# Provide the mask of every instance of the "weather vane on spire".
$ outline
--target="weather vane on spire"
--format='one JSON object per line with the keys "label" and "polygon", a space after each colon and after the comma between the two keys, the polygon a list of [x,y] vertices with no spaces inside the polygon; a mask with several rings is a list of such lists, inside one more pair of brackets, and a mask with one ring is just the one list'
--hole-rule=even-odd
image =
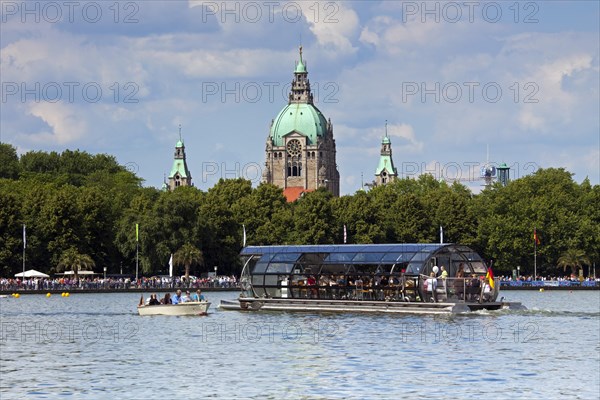
{"label": "weather vane on spire", "polygon": [[179,139],[181,142],[181,130],[182,126],[183,125],[179,124]]}
{"label": "weather vane on spire", "polygon": [[388,133],[387,129],[388,123],[387,118],[385,121],[385,137],[388,137]]}

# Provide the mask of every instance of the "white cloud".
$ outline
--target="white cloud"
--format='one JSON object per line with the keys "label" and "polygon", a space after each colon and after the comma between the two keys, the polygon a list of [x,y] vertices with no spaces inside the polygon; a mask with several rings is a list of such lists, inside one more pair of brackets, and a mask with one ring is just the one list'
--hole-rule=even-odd
{"label": "white cloud", "polygon": [[417,139],[413,127],[408,124],[403,123],[401,124],[392,124],[388,125],[388,136],[401,139],[397,141],[392,140],[392,148],[395,150],[399,150],[403,153],[421,153],[424,147],[423,141]]}
{"label": "white cloud", "polygon": [[74,142],[84,136],[87,131],[87,123],[77,112],[74,108],[61,103],[51,103],[42,102],[38,103],[33,103],[30,107],[30,114],[42,120],[50,127],[50,131],[44,131],[31,135],[30,140],[39,145],[69,144]]}
{"label": "white cloud", "polygon": [[331,55],[354,53],[357,49],[352,45],[352,40],[356,33],[359,27],[359,18],[356,12],[348,7],[349,3],[344,3],[340,1],[333,2],[303,2],[295,3],[301,5],[304,16],[310,27],[311,32],[315,35],[317,41],[320,46],[333,52]]}

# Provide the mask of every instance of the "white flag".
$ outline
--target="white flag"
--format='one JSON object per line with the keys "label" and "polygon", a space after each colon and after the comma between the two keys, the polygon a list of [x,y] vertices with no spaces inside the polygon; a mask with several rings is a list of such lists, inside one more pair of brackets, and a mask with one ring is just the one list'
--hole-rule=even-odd
{"label": "white flag", "polygon": [[246,232],[245,225],[243,225],[243,247],[246,247]]}
{"label": "white flag", "polygon": [[171,254],[169,262],[169,276],[172,277],[173,277],[173,254]]}
{"label": "white flag", "polygon": [[347,232],[346,225],[344,225],[344,236],[343,241],[344,239],[344,244],[348,243],[347,242]]}
{"label": "white flag", "polygon": [[23,247],[25,250],[26,246],[26,226],[27,225],[23,224]]}
{"label": "white flag", "polygon": [[440,226],[440,244],[443,244],[444,243],[443,234],[443,229],[441,225]]}

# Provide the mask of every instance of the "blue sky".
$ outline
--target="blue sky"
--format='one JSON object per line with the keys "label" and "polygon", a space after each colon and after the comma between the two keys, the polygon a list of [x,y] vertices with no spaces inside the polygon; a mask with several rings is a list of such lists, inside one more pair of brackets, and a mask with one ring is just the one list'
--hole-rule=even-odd
{"label": "blue sky", "polygon": [[50,2],[0,1],[0,72],[2,85],[0,140],[15,145],[19,151],[76,149],[113,155],[145,180],[145,185],[159,187],[170,168],[180,123],[194,184],[205,191],[220,178],[243,176],[258,184],[270,122],[285,105],[300,42],[319,109],[333,121],[342,194],[352,193],[373,178],[386,119],[397,171],[405,177],[430,172],[439,179],[460,179],[476,193],[482,186],[478,178],[489,146],[489,162],[512,165],[512,176],[521,177],[540,167],[563,167],[574,173],[578,182],[588,176],[594,185],[600,181],[599,3],[594,1],[508,2],[317,1],[277,2],[194,1]]}

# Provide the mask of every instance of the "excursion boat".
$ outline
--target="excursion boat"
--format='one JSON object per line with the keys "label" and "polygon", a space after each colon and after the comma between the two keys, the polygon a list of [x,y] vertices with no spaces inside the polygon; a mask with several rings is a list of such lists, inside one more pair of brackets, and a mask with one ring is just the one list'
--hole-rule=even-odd
{"label": "excursion boat", "polygon": [[201,301],[199,302],[188,302],[171,305],[173,304],[161,305],[138,305],[137,309],[140,316],[157,315],[186,316],[206,315],[209,307],[211,303],[206,301]]}
{"label": "excursion boat", "polygon": [[520,303],[498,301],[500,282],[491,276],[491,271],[479,254],[467,246],[454,244],[367,244],[357,245],[248,246],[242,249],[241,255],[244,265],[240,280],[242,291],[237,299],[221,301],[219,308],[226,310],[258,311],[263,310],[298,311],[336,311],[434,314],[461,313],[480,310],[525,309]]}

